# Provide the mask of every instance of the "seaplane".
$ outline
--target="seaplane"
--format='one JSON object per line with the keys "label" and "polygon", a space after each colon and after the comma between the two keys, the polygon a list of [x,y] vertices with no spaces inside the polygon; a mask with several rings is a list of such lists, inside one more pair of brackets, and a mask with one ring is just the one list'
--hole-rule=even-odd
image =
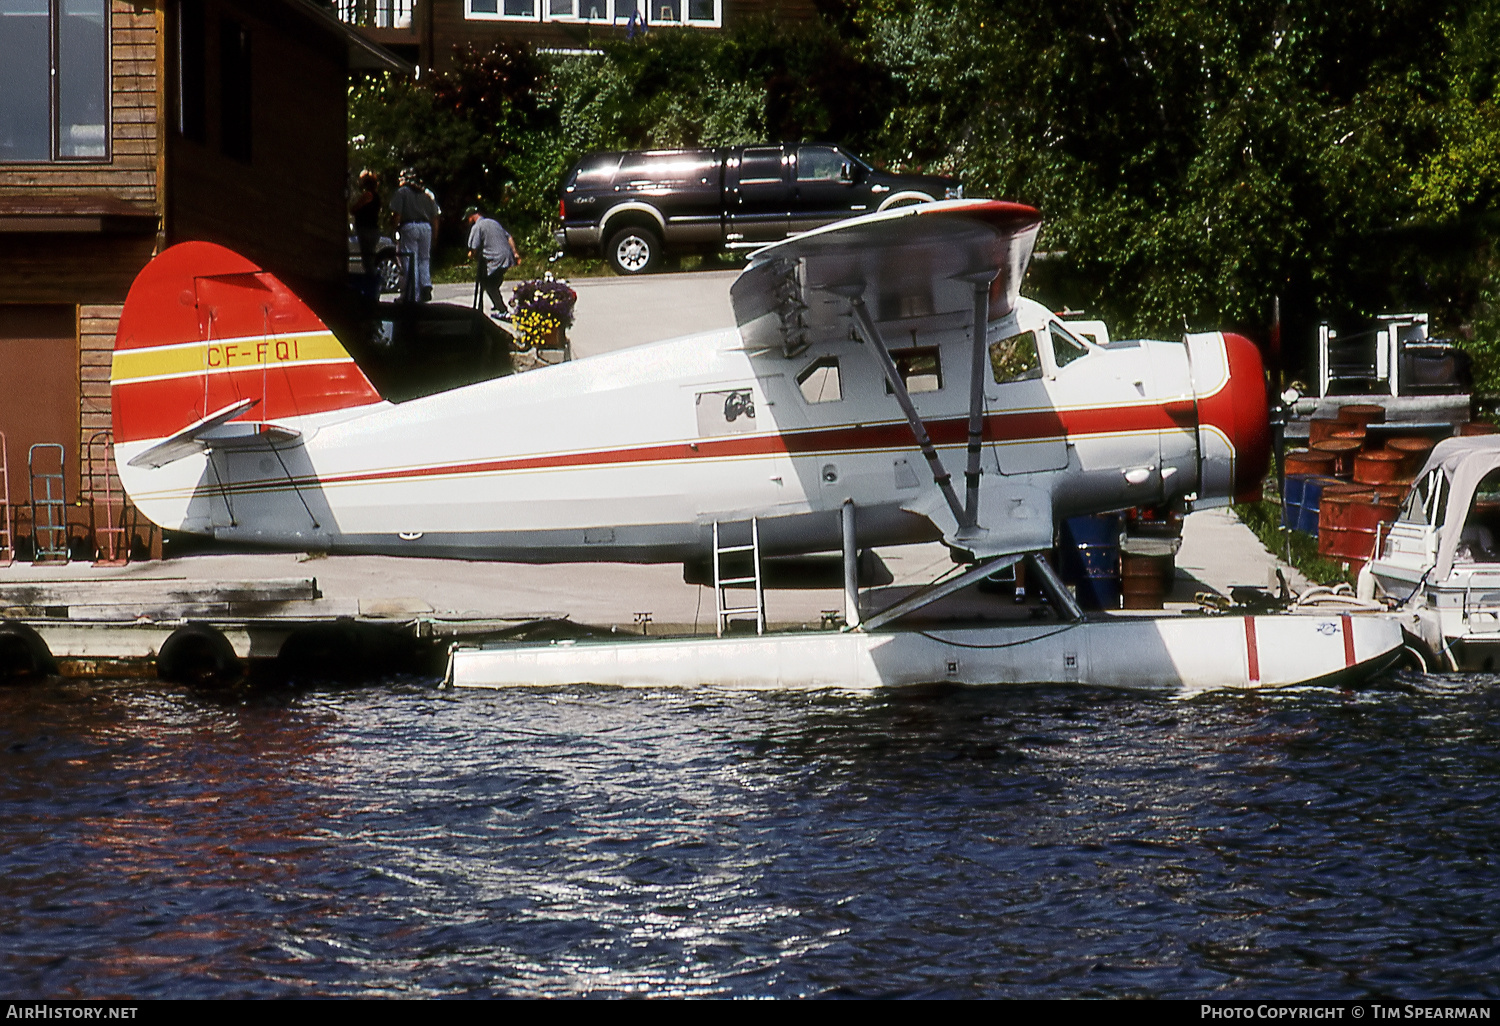
{"label": "seaplane", "polygon": [[[1098,344],[1019,291],[1043,220],[1033,207],[995,200],[954,200],[893,209],[811,231],[757,251],[730,290],[736,326],[440,389],[382,393],[344,339],[275,276],[228,248],[186,241],[161,252],[134,281],[120,319],[112,367],[114,452],[122,483],[138,510],[165,529],[266,548],[527,562],[612,561],[708,563],[718,602],[714,635],[640,640],[576,637],[456,644],[449,657],[448,682],[463,686],[600,684],[775,688],[1074,682],[1185,694],[1216,687],[1265,687],[1362,676],[1386,666],[1402,649],[1399,626],[1348,616],[1086,616],[1044,558],[1062,518],[1140,506],[1204,509],[1258,496],[1269,453],[1265,375],[1256,345],[1236,333],[1194,332],[1177,341],[1139,340]],[[844,617],[829,631],[767,632],[763,569],[769,561],[822,552],[842,561]],[[1022,563],[1049,598],[1047,617],[958,623],[923,619],[934,603]],[[935,540],[949,547],[956,567],[930,586],[883,604],[860,588],[861,551]]]}

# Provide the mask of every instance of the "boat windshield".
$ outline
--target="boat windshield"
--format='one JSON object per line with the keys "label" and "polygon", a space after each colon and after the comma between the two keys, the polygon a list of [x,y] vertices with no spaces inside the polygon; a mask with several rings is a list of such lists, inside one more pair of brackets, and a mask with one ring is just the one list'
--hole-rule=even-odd
{"label": "boat windshield", "polygon": [[1427,526],[1441,526],[1445,515],[1448,489],[1447,479],[1440,468],[1434,468],[1427,476],[1413,486],[1401,515],[1401,520],[1408,523]]}
{"label": "boat windshield", "polygon": [[1455,556],[1461,560],[1466,558],[1478,562],[1500,562],[1500,504],[1500,469],[1495,469],[1486,475],[1475,490],[1474,497],[1467,514]]}

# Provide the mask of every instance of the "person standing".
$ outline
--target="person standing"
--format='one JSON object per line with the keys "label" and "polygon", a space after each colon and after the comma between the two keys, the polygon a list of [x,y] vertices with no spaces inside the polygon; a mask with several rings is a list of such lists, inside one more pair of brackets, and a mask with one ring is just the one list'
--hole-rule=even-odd
{"label": "person standing", "polygon": [[432,295],[430,263],[434,229],[439,213],[435,201],[422,185],[414,169],[406,168],[400,172],[399,180],[400,186],[391,199],[390,210],[398,232],[398,249],[408,255],[409,269],[407,278],[408,296],[422,302],[430,302]]}
{"label": "person standing", "polygon": [[376,268],[376,252],[380,236],[380,203],[378,191],[378,178],[373,172],[366,170],[361,173],[358,181],[359,191],[351,205],[350,210],[360,252],[362,264],[368,287],[373,286],[373,295],[379,297],[379,283],[375,282]]}
{"label": "person standing", "polygon": [[498,318],[503,316],[506,309],[500,289],[507,271],[519,261],[519,253],[513,238],[497,220],[485,216],[478,207],[471,206],[465,213],[465,218],[471,226],[468,242],[470,260],[478,260],[477,274],[485,295],[489,297],[493,308],[491,316]]}

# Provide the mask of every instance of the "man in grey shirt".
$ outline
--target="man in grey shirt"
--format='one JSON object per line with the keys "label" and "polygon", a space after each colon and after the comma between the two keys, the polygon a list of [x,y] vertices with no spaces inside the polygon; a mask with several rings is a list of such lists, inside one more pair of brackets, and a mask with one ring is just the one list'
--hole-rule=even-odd
{"label": "man in grey shirt", "polygon": [[471,226],[468,242],[470,259],[479,258],[478,276],[480,282],[493,307],[491,316],[498,318],[505,316],[506,307],[501,295],[500,287],[508,270],[519,261],[519,253],[512,237],[495,219],[484,216],[478,207],[469,207],[464,216]]}

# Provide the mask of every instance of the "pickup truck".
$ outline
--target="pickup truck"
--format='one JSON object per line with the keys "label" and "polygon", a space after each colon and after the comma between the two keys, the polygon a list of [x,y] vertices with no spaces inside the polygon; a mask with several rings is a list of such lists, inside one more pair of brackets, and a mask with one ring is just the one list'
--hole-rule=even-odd
{"label": "pickup truck", "polygon": [[707,149],[595,153],[580,160],[565,177],[558,207],[562,227],[554,236],[561,251],[600,253],[618,274],[643,274],[656,268],[665,254],[759,247],[837,220],[898,205],[962,197],[962,186],[951,178],[887,173],[877,170],[837,145],[799,143]]}

